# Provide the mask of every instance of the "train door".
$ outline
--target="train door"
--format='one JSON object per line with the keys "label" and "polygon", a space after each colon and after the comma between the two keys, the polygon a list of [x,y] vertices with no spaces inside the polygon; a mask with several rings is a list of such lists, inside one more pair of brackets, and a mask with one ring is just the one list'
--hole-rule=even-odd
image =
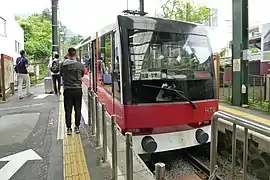
{"label": "train door", "polygon": [[112,46],[113,54],[112,52],[113,62],[114,60],[113,64],[114,80],[113,78],[114,85],[113,89],[114,95],[114,100],[113,104],[114,112],[117,116],[117,122],[120,127],[124,127],[124,120],[123,93],[123,84],[125,83],[122,83],[123,76],[122,65],[122,56],[120,39],[119,30],[118,30],[112,34],[111,40],[113,45]]}
{"label": "train door", "polygon": [[89,84],[89,88],[92,89],[92,85],[91,81],[92,75],[91,77],[92,71],[91,67],[92,68],[91,60],[92,62],[92,43],[91,42],[87,45],[88,47],[88,56],[89,58],[87,63],[88,65],[88,70]]}
{"label": "train door", "polygon": [[90,65],[91,63],[90,67],[91,65],[91,75],[92,77],[91,76],[92,81],[91,86],[93,91],[97,92],[97,84],[96,69],[96,52],[95,54],[96,50],[96,41],[95,39],[92,43],[91,41],[91,60]]}
{"label": "train door", "polygon": [[117,83],[117,78],[118,74],[116,70],[116,60],[115,43],[115,32],[112,32],[110,36],[111,48],[111,56],[112,72],[112,86],[113,102],[113,112],[115,115],[115,98],[117,97],[116,90],[117,86],[116,81]]}

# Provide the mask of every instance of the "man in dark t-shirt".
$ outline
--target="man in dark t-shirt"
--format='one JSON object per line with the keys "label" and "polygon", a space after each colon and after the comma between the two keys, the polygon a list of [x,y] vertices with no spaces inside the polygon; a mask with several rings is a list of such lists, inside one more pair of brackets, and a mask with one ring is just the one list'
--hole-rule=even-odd
{"label": "man in dark t-shirt", "polygon": [[70,135],[72,134],[71,123],[72,125],[71,119],[72,111],[74,107],[75,115],[75,126],[74,130],[76,134],[80,133],[79,127],[80,125],[81,117],[82,95],[82,78],[84,75],[84,67],[82,63],[77,61],[76,54],[76,49],[72,48],[68,48],[68,59],[63,62],[60,69],[60,74],[63,78],[63,83],[64,93],[63,91],[64,98],[65,120],[66,120],[67,134]]}
{"label": "man in dark t-shirt", "polygon": [[17,74],[18,84],[18,88],[19,98],[22,99],[24,97],[22,93],[22,89],[23,81],[27,82],[26,83],[26,95],[29,96],[33,94],[30,91],[30,79],[27,68],[28,66],[28,61],[25,56],[26,54],[24,50],[21,50],[20,53],[21,56],[16,59],[16,65],[15,69]]}

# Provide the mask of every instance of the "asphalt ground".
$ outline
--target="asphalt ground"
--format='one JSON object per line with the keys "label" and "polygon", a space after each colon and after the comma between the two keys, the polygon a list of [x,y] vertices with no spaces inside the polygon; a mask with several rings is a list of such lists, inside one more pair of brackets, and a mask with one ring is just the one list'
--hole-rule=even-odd
{"label": "asphalt ground", "polygon": [[[64,142],[73,141],[72,138],[76,140],[81,146],[77,151],[81,150],[83,155],[86,160],[85,164],[86,168],[84,169],[91,177],[85,177],[85,179],[103,180],[106,179],[110,176],[110,167],[100,164],[100,151],[94,147],[90,140],[89,129],[82,117],[81,130],[81,134],[77,136],[73,134],[70,138],[64,134],[63,138],[59,138],[59,132],[65,133],[65,127],[63,117],[62,119],[63,123],[60,127],[60,115],[64,116],[63,108],[59,110],[62,99],[60,96],[52,94],[45,94],[43,84],[31,88],[33,95],[20,100],[16,94],[6,102],[0,104],[0,180],[57,180],[68,179],[67,174],[67,165],[73,166],[72,161],[67,161],[65,154],[69,154],[66,149],[69,149],[69,145],[64,146]],[[70,176],[80,178],[81,174],[78,172],[72,171]],[[74,167],[79,169],[80,164]],[[77,163],[80,161],[74,159]],[[106,178],[102,175],[108,176]]]}

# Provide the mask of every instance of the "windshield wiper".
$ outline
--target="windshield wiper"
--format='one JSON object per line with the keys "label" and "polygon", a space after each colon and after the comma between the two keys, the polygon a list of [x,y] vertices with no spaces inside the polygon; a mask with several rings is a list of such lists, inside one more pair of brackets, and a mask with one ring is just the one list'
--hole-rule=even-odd
{"label": "windshield wiper", "polygon": [[191,104],[193,109],[197,109],[197,106],[190,100],[184,95],[183,96],[183,91],[178,90],[174,89],[166,88],[152,85],[142,84],[142,86],[153,88],[159,89],[162,90],[174,92],[179,96],[183,98]]}

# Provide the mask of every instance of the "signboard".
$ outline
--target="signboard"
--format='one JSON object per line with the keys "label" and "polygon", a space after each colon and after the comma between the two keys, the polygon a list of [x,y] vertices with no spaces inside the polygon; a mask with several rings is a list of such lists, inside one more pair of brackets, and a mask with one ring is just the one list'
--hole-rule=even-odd
{"label": "signboard", "polygon": [[270,23],[265,23],[267,24],[262,24],[262,28],[261,45],[262,49],[261,47],[262,56],[261,65],[260,70],[261,68],[260,74],[262,75],[266,74],[270,74],[270,67],[269,63],[270,59]]}
{"label": "signboard", "polygon": [[233,72],[240,72],[241,70],[241,60],[239,59],[233,59]]}
{"label": "signboard", "polygon": [[10,87],[10,83],[13,82],[14,82],[14,73],[13,58],[9,56],[2,54],[1,55],[1,64],[0,68],[1,72],[1,81],[5,81],[4,82],[4,85],[3,82],[1,82],[1,89],[4,88],[5,88],[5,90],[9,88]]}
{"label": "signboard", "polygon": [[10,83],[13,82],[14,82],[14,72],[13,59],[11,57],[4,55],[4,65],[5,71],[4,69],[5,73],[5,88],[8,89],[10,87]]}

